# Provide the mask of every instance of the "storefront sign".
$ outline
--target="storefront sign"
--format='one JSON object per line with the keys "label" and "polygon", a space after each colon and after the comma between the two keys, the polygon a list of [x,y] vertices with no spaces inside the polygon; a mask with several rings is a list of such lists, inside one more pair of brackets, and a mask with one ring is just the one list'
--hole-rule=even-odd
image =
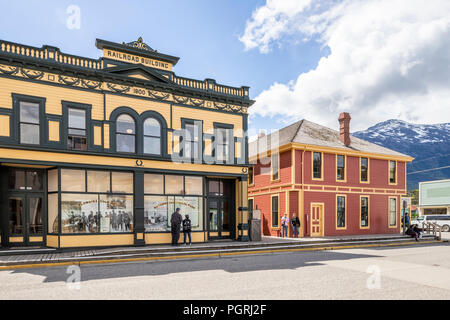
{"label": "storefront sign", "polygon": [[168,71],[172,71],[172,65],[169,63],[138,56],[126,53],[119,52],[108,49],[104,49],[104,57],[109,59],[116,60],[129,63],[140,64],[150,67]]}

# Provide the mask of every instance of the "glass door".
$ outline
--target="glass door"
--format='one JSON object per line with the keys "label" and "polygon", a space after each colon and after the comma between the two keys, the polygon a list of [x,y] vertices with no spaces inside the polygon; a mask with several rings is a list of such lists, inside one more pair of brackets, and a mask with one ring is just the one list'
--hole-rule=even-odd
{"label": "glass door", "polygon": [[44,231],[43,228],[43,197],[39,195],[16,194],[18,195],[10,195],[8,199],[9,217],[9,235],[10,239],[14,239],[13,244],[19,244],[28,245],[32,244],[37,245],[43,242]]}
{"label": "glass door", "polygon": [[232,181],[222,180],[208,180],[207,220],[209,239],[222,238],[231,238],[233,235],[233,231],[234,221],[232,213],[233,208],[232,204],[233,198],[232,196],[233,192]]}

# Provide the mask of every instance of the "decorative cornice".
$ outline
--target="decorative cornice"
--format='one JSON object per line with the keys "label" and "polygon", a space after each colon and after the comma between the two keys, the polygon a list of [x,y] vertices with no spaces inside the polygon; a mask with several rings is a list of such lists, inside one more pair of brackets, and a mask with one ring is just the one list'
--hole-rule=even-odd
{"label": "decorative cornice", "polygon": [[135,48],[152,52],[157,52],[157,51],[153,49],[145,43],[143,41],[142,37],[138,37],[140,38],[136,41],[135,41],[128,43],[123,42],[123,46],[124,45]]}

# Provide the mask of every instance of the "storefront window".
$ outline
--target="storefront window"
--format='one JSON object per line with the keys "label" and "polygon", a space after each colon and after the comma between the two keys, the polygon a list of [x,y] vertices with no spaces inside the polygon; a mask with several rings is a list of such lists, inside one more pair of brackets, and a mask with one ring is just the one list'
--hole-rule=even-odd
{"label": "storefront window", "polygon": [[168,194],[183,194],[184,189],[183,182],[183,176],[172,176],[168,175],[166,176],[165,177],[165,193]]}
{"label": "storefront window", "polygon": [[189,215],[192,223],[192,230],[203,230],[203,214],[202,197],[185,197],[163,196],[146,196],[144,202],[145,209],[144,210],[144,223],[146,232],[166,232],[171,230],[170,225],[171,214],[174,212],[176,208],[179,208],[184,220],[185,215]]}
{"label": "storefront window", "polygon": [[84,194],[63,194],[61,196],[62,231],[62,233],[97,233],[99,228],[98,221],[98,195]]}
{"label": "storefront window", "polygon": [[58,194],[49,194],[48,197],[48,233],[58,233],[59,231],[58,210]]}
{"label": "storefront window", "polygon": [[87,172],[88,184],[88,192],[99,192],[106,193],[110,192],[110,177],[111,173],[108,171],[89,171]]}
{"label": "storefront window", "polygon": [[113,172],[112,173],[112,192],[115,193],[128,193],[132,194],[134,189],[133,184],[133,173]]}
{"label": "storefront window", "polygon": [[133,232],[133,211],[133,196],[119,195],[100,195],[100,233],[108,233]]}
{"label": "storefront window", "polygon": [[58,190],[58,170],[56,169],[54,170],[49,170],[48,173],[48,192],[57,192]]}
{"label": "storefront window", "polygon": [[151,174],[145,174],[144,181],[144,193],[147,194],[164,194],[164,187],[163,185],[164,177],[163,175]]}
{"label": "storefront window", "polygon": [[201,177],[187,177],[189,176],[185,177],[185,194],[188,195],[202,195],[203,193],[203,178]]}
{"label": "storefront window", "polygon": [[86,190],[86,186],[85,171],[83,170],[61,169],[61,191],[66,192],[85,192]]}

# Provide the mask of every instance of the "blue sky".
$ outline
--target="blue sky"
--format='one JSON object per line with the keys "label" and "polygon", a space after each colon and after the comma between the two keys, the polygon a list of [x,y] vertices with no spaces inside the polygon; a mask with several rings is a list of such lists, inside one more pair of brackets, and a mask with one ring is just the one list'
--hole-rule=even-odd
{"label": "blue sky", "polygon": [[[404,6],[404,0],[167,0],[136,1],[70,0],[24,1],[1,1],[0,8],[3,13],[0,23],[0,39],[41,47],[45,44],[58,46],[63,52],[96,58],[102,54],[95,46],[95,38],[119,42],[130,42],[142,36],[145,42],[160,52],[181,57],[180,63],[173,69],[177,75],[198,79],[215,78],[219,83],[235,86],[247,85],[251,87],[251,96],[258,101],[251,111],[250,128],[276,129],[303,118],[337,129],[337,118],[340,112],[346,111],[352,113],[352,128],[360,130],[381,121],[396,118],[412,122],[431,123],[450,121],[449,102],[450,77],[448,72],[450,41],[450,9],[448,0],[432,0],[433,6],[427,5],[427,0],[410,0],[410,6]],[[81,10],[81,29],[69,30],[66,26],[68,5],[78,5]]]}

